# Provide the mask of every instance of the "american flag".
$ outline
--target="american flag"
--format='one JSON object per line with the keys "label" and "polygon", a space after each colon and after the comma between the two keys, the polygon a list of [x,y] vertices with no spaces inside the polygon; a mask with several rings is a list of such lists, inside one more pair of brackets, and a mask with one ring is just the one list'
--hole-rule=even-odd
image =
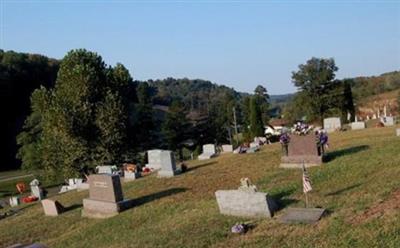
{"label": "american flag", "polygon": [[311,181],[309,177],[303,162],[303,165],[303,192],[306,193],[312,190]]}

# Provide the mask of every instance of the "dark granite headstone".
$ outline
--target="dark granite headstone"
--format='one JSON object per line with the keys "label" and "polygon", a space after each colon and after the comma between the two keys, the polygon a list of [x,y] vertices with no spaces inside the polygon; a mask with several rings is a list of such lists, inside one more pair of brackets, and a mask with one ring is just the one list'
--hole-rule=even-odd
{"label": "dark granite headstone", "polygon": [[123,196],[121,184],[120,179],[118,175],[110,175],[99,174],[95,175],[91,175],[89,182],[89,198],[94,200],[98,200],[112,202],[118,202],[123,200]]}
{"label": "dark granite headstone", "polygon": [[315,223],[321,219],[325,212],[325,209],[319,208],[290,208],[285,211],[285,213],[279,218],[280,222],[289,224],[298,223],[303,223],[310,224]]}
{"label": "dark granite headstone", "polygon": [[82,215],[86,217],[101,218],[105,218],[113,216],[124,210],[133,206],[133,200],[124,200],[119,175],[101,174],[96,175],[91,175],[89,178],[89,198],[83,199],[83,207]]}
{"label": "dark granite headstone", "polygon": [[316,142],[316,138],[314,134],[309,134],[305,136],[295,135],[290,135],[290,141],[288,147],[288,156],[282,156],[281,163],[281,167],[288,168],[301,168],[304,161],[305,167],[316,166],[322,164],[322,156],[319,156]]}

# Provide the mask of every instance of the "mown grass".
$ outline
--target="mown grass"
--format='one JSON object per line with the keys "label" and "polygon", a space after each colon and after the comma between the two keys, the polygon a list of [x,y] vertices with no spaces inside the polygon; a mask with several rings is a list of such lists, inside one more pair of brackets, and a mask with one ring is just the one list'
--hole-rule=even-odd
{"label": "mown grass", "polygon": [[[381,128],[337,133],[330,136],[330,153],[327,163],[320,167],[309,168],[309,172],[314,190],[310,194],[311,205],[324,207],[331,213],[315,225],[288,225],[279,223],[277,219],[287,207],[304,206],[300,170],[279,169],[280,155],[279,144],[265,146],[259,153],[240,155],[229,154],[207,161],[191,161],[187,173],[168,179],[159,179],[152,175],[123,185],[126,198],[137,199],[137,206],[109,219],[103,220],[81,218],[81,199],[87,196],[88,192],[72,192],[54,197],[67,206],[76,206],[73,210],[67,212],[58,217],[44,217],[40,204],[30,204],[17,215],[0,220],[0,248],[15,243],[40,242],[46,244],[50,247],[241,247],[400,247],[400,218],[399,203],[386,204],[400,188],[400,138],[395,136],[394,128]],[[219,214],[214,192],[219,189],[230,189],[237,188],[241,177],[249,177],[261,191],[269,192],[280,204],[283,209],[271,219],[254,219],[255,228],[244,235],[234,235],[230,233],[231,226],[237,222],[251,219],[224,216]],[[383,208],[378,216],[363,217],[366,212],[376,208]]]}

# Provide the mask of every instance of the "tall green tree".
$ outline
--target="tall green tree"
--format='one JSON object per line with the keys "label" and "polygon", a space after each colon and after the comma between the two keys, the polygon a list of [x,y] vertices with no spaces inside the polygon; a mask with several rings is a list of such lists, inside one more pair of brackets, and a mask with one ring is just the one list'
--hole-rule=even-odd
{"label": "tall green tree", "polygon": [[43,169],[42,164],[42,160],[43,156],[42,151],[42,139],[41,135],[42,131],[42,123],[43,113],[48,109],[49,105],[49,92],[46,88],[42,87],[40,89],[36,89],[32,94],[31,99],[31,109],[32,113],[28,116],[24,123],[23,130],[17,137],[17,143],[20,147],[16,157],[22,161],[23,169],[28,170],[32,170]]}
{"label": "tall green tree", "polygon": [[188,121],[186,118],[186,112],[183,105],[180,101],[176,100],[172,102],[168,112],[164,121],[162,125],[162,133],[165,139],[168,149],[175,151],[180,148],[180,144],[187,138],[185,130],[188,130]]}
{"label": "tall green tree", "polygon": [[[99,164],[119,162],[123,151],[123,146],[126,135],[126,109],[124,105],[124,101],[120,95],[131,80],[129,74],[119,65],[115,68],[107,68],[101,57],[95,53],[80,49],[70,51],[62,60],[54,89],[45,94],[44,89],[41,94],[46,96],[47,101],[46,108],[42,113],[40,121],[41,132],[39,137],[41,162],[49,177],[53,179],[59,176],[65,178],[77,176],[86,168],[93,168]],[[40,101],[33,98],[33,107]],[[20,151],[24,151],[27,147],[23,145]],[[33,111],[31,118],[37,111]]]}
{"label": "tall green tree", "polygon": [[152,142],[154,134],[153,132],[155,128],[155,122],[154,118],[153,105],[151,95],[151,89],[147,83],[143,82],[138,84],[137,91],[137,97],[138,101],[135,107],[135,116],[134,125],[133,129],[135,138],[134,138],[136,143],[140,148],[145,150],[151,147],[153,143]]}
{"label": "tall green tree", "polygon": [[255,90],[254,93],[254,95],[259,106],[259,107],[261,114],[262,121],[264,125],[268,124],[269,118],[268,112],[269,110],[269,95],[266,88],[260,85],[258,85]]}
{"label": "tall green tree", "polygon": [[257,137],[263,136],[264,134],[264,126],[262,120],[262,115],[259,103],[258,102],[258,98],[257,96],[253,96],[250,100],[250,133],[252,138]]}
{"label": "tall green tree", "polygon": [[292,73],[292,78],[295,85],[297,87],[307,95],[312,110],[321,122],[326,112],[331,106],[329,105],[330,99],[329,99],[331,91],[334,86],[335,82],[335,73],[338,69],[333,58],[328,59],[316,58],[313,57],[304,64],[299,65],[299,70]]}

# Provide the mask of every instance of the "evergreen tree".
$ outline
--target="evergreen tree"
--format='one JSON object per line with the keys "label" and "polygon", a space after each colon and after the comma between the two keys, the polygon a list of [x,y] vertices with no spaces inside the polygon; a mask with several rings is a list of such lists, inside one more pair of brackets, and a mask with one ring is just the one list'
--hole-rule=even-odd
{"label": "evergreen tree", "polygon": [[42,139],[41,135],[42,129],[42,113],[44,113],[49,106],[49,93],[43,86],[33,92],[31,98],[31,109],[32,113],[28,116],[24,123],[23,130],[17,137],[17,143],[20,147],[16,157],[22,161],[22,165],[24,170],[30,170],[43,169],[42,164]]}
{"label": "evergreen tree", "polygon": [[171,105],[162,126],[162,132],[167,145],[169,150],[175,151],[181,148],[181,144],[187,137],[185,132],[188,128],[189,124],[186,118],[185,110],[183,104],[179,101],[176,100],[171,103]]}
{"label": "evergreen tree", "polygon": [[258,101],[257,96],[253,96],[250,100],[250,130],[251,138],[263,136],[264,134],[264,129],[260,107]]}
{"label": "evergreen tree", "polygon": [[137,146],[144,150],[145,150],[151,147],[153,143],[153,131],[155,127],[154,123],[153,114],[153,108],[150,91],[151,91],[149,85],[145,82],[138,84],[137,91],[137,96],[138,102],[135,106],[135,110],[136,116],[133,127],[135,136],[135,141]]}
{"label": "evergreen tree", "polygon": [[262,121],[264,125],[267,125],[269,120],[269,114],[268,116],[269,106],[269,96],[266,88],[260,85],[258,85],[255,90],[254,92],[255,94],[256,100],[258,104],[261,114]]}

